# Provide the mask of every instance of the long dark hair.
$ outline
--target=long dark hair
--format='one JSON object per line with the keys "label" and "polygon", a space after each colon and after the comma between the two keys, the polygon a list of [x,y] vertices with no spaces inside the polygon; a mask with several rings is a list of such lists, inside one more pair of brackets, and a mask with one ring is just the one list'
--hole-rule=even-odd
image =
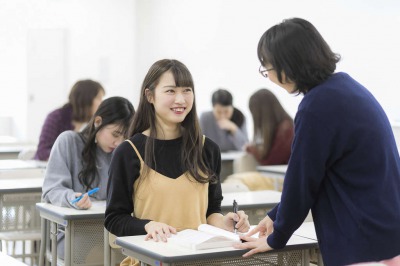
{"label": "long dark hair", "polygon": [[233,98],[231,93],[225,89],[217,89],[212,95],[212,106],[214,106],[218,104],[222,106],[232,106],[233,108],[233,113],[230,119],[230,121],[231,121],[236,124],[239,128],[243,125],[245,119],[244,115],[241,111],[234,107],[233,106]]}
{"label": "long dark hair", "polygon": [[260,148],[261,158],[263,158],[268,154],[275,136],[276,131],[279,126],[283,121],[287,120],[293,123],[293,120],[290,116],[284,109],[277,98],[272,92],[267,89],[260,89],[252,95],[249,100],[249,108],[253,118],[254,132],[253,140],[262,139],[263,141],[261,145],[255,145]]}
{"label": "long dark hair", "polygon": [[[174,77],[175,81],[177,87],[191,87],[195,96],[194,83],[191,74],[185,65],[178,60],[164,59],[156,62],[151,66],[143,82],[141,89],[140,101],[129,131],[131,136],[144,131],[150,128],[150,135],[145,144],[145,150],[143,176],[147,176],[149,170],[148,166],[155,166],[156,163],[154,149],[155,140],[157,136],[156,117],[154,106],[148,100],[145,93],[147,88],[154,97],[155,89],[161,77],[165,72],[170,71]],[[201,183],[216,182],[216,175],[207,166],[202,156],[203,146],[203,140],[197,116],[195,98],[191,110],[181,124],[182,129],[182,140],[181,163],[196,180]],[[206,175],[206,177],[202,176],[200,172]]]}
{"label": "long dark hair", "polygon": [[64,107],[71,106],[72,108],[72,120],[80,122],[86,122],[90,120],[92,116],[92,107],[93,101],[101,90],[105,95],[105,91],[103,87],[99,82],[88,79],[89,80],[80,80],[75,83],[72,88],[69,95],[69,99],[68,103],[64,105]]}
{"label": "long dark hair", "polygon": [[[285,19],[283,22],[272,27],[263,34],[258,44],[258,57],[261,63],[264,67],[269,63],[276,72],[280,83],[284,83],[288,81],[294,82],[295,86],[295,91],[305,94],[313,88],[326,80],[332,75],[336,68],[336,64],[340,61],[340,55],[333,52],[316,28],[309,22],[300,18]],[[286,74],[286,80],[283,80],[282,73]]]}
{"label": "long dark hair", "polygon": [[[127,138],[129,125],[131,124],[135,111],[133,106],[130,101],[122,97],[110,97],[102,102],[97,110],[85,128],[80,134],[85,143],[82,153],[83,162],[83,167],[78,176],[80,182],[86,189],[86,191],[92,189],[92,185],[98,175],[96,164],[96,156],[97,144],[95,143],[96,133],[103,128],[111,124],[116,124],[120,126],[120,130],[124,137]],[[101,117],[102,121],[100,125],[95,126],[95,117]]]}

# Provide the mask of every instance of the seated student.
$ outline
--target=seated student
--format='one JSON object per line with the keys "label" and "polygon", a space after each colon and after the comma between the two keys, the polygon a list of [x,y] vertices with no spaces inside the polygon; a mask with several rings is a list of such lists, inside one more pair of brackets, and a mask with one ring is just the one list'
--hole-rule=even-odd
{"label": "seated student", "polygon": [[294,124],[292,119],[283,108],[276,96],[270,91],[266,89],[260,89],[251,96],[249,102],[249,107],[253,119],[254,131],[253,143],[246,146],[246,151],[254,156],[254,157],[260,165],[272,165],[287,164],[291,153],[291,146],[294,136]]}
{"label": "seated student", "polygon": [[[191,74],[184,64],[176,60],[163,59],[154,63],[149,70],[142,84],[140,102],[130,130],[132,137],[123,143],[116,149],[110,166],[105,223],[106,229],[117,236],[146,235],[146,239],[160,240],[166,242],[170,235],[184,229],[196,229],[201,224],[207,223],[233,232],[233,221],[237,221],[236,229],[241,232],[246,232],[249,228],[248,217],[244,212],[221,214],[222,195],[219,174],[221,166],[221,156],[218,146],[207,137],[201,135],[196,110],[194,84]],[[120,265],[131,265],[138,262],[128,257]]]}
{"label": "seated student", "polygon": [[73,130],[77,132],[81,131],[82,129],[94,114],[102,100],[105,94],[105,91],[101,84],[92,80],[80,80],[74,84],[69,95],[69,101],[61,107],[51,112],[47,117],[42,128],[36,153],[33,159],[47,161],[48,159],[53,145],[58,136],[63,132],[69,130]]}
{"label": "seated student", "polygon": [[244,146],[248,141],[248,137],[245,117],[242,112],[233,106],[233,98],[230,92],[223,89],[219,89],[212,94],[212,102],[213,110],[203,113],[200,118],[200,126],[202,130],[202,133],[218,144],[221,151],[242,150]]}
{"label": "seated student", "polygon": [[[126,99],[121,97],[112,97],[103,101],[88,124],[82,132],[68,131],[63,132],[57,139],[54,145],[47,165],[43,187],[43,195],[42,196],[44,201],[59,206],[81,209],[87,209],[91,207],[91,200],[86,192],[94,188],[98,187],[99,191],[92,196],[95,200],[105,200],[108,178],[108,171],[113,150],[127,137],[128,128],[132,120],[134,113],[134,108],[130,102]],[[63,233],[60,237],[58,246],[60,259],[64,257],[63,238]],[[85,193],[82,199],[74,204],[70,204],[75,198],[80,196]]]}

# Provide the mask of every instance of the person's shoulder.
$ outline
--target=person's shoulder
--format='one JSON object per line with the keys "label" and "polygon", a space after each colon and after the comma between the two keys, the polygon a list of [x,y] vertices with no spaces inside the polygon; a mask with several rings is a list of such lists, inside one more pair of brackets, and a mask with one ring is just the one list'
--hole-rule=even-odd
{"label": "person's shoulder", "polygon": [[115,151],[115,153],[122,153],[124,154],[129,153],[134,151],[132,144],[137,148],[142,147],[140,146],[144,145],[146,138],[143,134],[135,134],[135,135],[124,141],[120,144],[118,146]]}
{"label": "person's shoulder", "polygon": [[55,109],[48,114],[47,117],[61,117],[67,115],[72,114],[72,108],[71,108],[67,106],[65,106]]}
{"label": "person's shoulder", "polygon": [[79,133],[72,130],[68,130],[63,132],[57,137],[55,144],[56,145],[66,145],[70,147],[75,146],[82,146],[84,145],[84,141],[82,136]]}
{"label": "person's shoulder", "polygon": [[67,141],[67,142],[79,140],[82,141],[81,138],[78,133],[72,130],[68,130],[61,133],[60,134],[57,139],[59,139],[59,141],[63,141],[63,142]]}

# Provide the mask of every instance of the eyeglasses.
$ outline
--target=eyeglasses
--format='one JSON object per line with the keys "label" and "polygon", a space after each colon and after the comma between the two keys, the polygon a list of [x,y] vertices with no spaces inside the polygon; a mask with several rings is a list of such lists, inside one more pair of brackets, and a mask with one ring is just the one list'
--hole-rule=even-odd
{"label": "eyeglasses", "polygon": [[273,67],[268,69],[265,69],[261,64],[259,68],[259,72],[263,77],[267,78],[268,76],[268,71],[270,71],[274,69]]}

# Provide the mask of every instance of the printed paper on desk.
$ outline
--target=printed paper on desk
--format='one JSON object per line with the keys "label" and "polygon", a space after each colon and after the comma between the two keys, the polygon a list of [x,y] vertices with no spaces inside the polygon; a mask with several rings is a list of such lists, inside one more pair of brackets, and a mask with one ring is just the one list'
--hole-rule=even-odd
{"label": "printed paper on desk", "polygon": [[198,230],[188,229],[180,231],[176,235],[172,235],[168,240],[171,244],[177,245],[195,250],[207,249],[227,247],[231,247],[235,243],[242,243],[238,235],[233,233],[207,224],[201,224],[198,228]]}

